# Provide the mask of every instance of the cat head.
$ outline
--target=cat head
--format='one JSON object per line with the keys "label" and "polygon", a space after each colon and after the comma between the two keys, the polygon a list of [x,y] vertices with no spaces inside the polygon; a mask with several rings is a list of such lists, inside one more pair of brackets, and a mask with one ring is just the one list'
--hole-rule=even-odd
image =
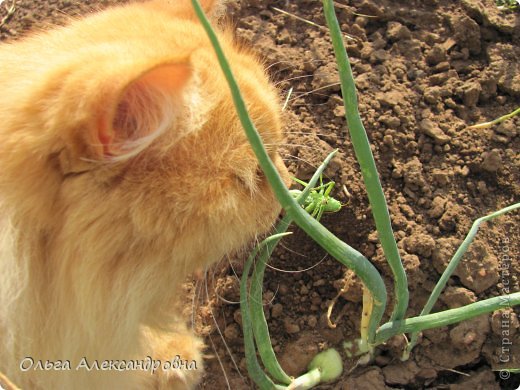
{"label": "cat head", "polygon": [[[205,32],[195,17],[189,0],[164,1],[131,4],[106,10],[52,31],[0,46],[0,84],[4,87],[0,99],[0,166],[0,195],[12,214],[12,221],[30,221],[30,225],[61,242],[74,241],[86,248],[94,247],[115,254],[124,246],[173,247],[181,254],[187,253],[203,262],[215,260],[226,252],[235,249],[271,226],[280,208],[260,168],[237,117],[227,85]],[[235,43],[228,32],[220,31],[219,37],[241,89],[251,115],[273,160],[283,175],[288,175],[276,149],[282,138],[278,97],[258,59]],[[201,1],[208,14],[219,14],[221,5],[218,1]]]}

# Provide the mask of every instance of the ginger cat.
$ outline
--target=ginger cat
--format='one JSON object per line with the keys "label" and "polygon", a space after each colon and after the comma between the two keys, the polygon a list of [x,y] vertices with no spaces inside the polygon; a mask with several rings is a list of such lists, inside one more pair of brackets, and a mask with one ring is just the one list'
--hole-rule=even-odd
{"label": "ginger cat", "polygon": [[[179,287],[193,270],[210,265],[269,229],[281,209],[259,168],[236,114],[228,88],[208,39],[192,11],[190,0],[131,3],[109,9],[53,30],[0,46],[0,371],[23,389],[115,389],[194,388],[203,373],[202,344],[187,328],[179,312],[171,309],[179,302]],[[236,44],[227,31],[218,33],[249,107],[250,113],[282,175],[288,175],[276,148],[282,139],[278,98],[258,59]],[[202,0],[207,13],[216,16],[223,5],[216,0]],[[189,370],[170,362],[177,356],[183,361],[197,364]]]}

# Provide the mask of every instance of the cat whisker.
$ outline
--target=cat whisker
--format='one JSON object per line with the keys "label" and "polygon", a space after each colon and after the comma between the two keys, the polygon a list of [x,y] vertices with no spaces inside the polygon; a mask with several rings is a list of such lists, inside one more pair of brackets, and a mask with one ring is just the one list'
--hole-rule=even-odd
{"label": "cat whisker", "polygon": [[[289,157],[294,160],[300,161],[306,164],[315,169],[317,169],[317,166],[311,163],[307,160],[301,158],[288,153],[285,153],[284,156],[287,157]],[[285,162],[285,157],[284,159]]]}
{"label": "cat whisker", "polygon": [[240,301],[232,301],[228,300],[221,295],[216,294],[217,298],[221,301],[228,304],[229,305],[239,305],[240,303]]}
{"label": "cat whisker", "polygon": [[[240,277],[238,276],[228,255],[226,255],[226,258],[231,269],[235,277],[239,284],[240,282]],[[240,301],[232,301],[228,300],[217,293],[215,293],[218,299],[228,304],[234,304],[232,305],[240,304]],[[259,241],[257,236],[255,236],[254,241],[258,246]],[[274,225],[272,222],[271,227],[271,229],[274,229]]]}
{"label": "cat whisker", "polygon": [[234,269],[233,264],[231,260],[227,254],[226,257],[228,261],[228,263],[235,277],[239,282],[240,280],[240,278],[236,272],[235,267]]}
{"label": "cat whisker", "polygon": [[[289,70],[293,70],[294,68],[294,63],[291,61],[282,60],[273,63],[266,67],[266,71],[270,71],[271,68],[277,66],[281,64],[287,64],[288,66],[284,68],[278,70],[278,72]],[[302,64],[321,63],[326,63],[327,61],[328,60],[320,59],[310,59],[303,61]]]}
{"label": "cat whisker", "polygon": [[267,268],[268,267],[274,270],[285,273],[297,273],[306,272],[316,267],[324,261],[328,256],[328,254],[325,254],[323,258],[316,263],[309,267],[302,270],[287,270],[275,267],[271,265],[267,264]]}
{"label": "cat whisker", "polygon": [[[197,297],[196,299],[198,307],[203,307],[203,305],[208,303],[204,296],[204,286],[207,282],[207,270],[208,272],[207,268],[204,272],[204,276],[201,280],[197,282],[197,289],[196,291]],[[206,324],[205,321],[201,321],[205,324]]]}
{"label": "cat whisker", "polygon": [[299,144],[286,143],[282,143],[277,145],[280,147],[292,147],[301,148],[312,149],[316,149],[316,147],[315,146]]}
{"label": "cat whisker", "polygon": [[274,293],[272,298],[267,302],[266,302],[264,306],[267,306],[272,304],[277,296],[279,289],[279,285],[277,285],[276,290]]}
{"label": "cat whisker", "polygon": [[[341,84],[338,82],[330,84],[329,84],[315,89],[307,92],[302,93],[298,95],[291,99],[289,100],[292,101],[302,97],[312,94],[314,94],[319,91],[328,89],[328,88],[336,86]],[[328,95],[322,95],[325,96],[330,96]]]}
{"label": "cat whisker", "polygon": [[[280,60],[282,61],[277,61],[271,64],[265,68],[267,72],[268,71],[273,67],[282,64],[291,64],[291,62],[289,61]],[[290,68],[290,67],[285,68],[285,70],[291,69]]]}
{"label": "cat whisker", "polygon": [[[303,135],[316,135],[327,136],[327,134],[322,133],[318,133],[314,131],[303,132],[303,131],[294,131],[289,128],[284,131],[285,136],[286,135],[290,135],[294,134]],[[261,135],[264,138],[274,135],[278,135],[278,131],[263,131]],[[265,143],[268,145],[276,145],[278,144],[270,143]],[[326,104],[328,103],[323,103]]]}
{"label": "cat whisker", "polygon": [[[324,106],[329,104],[328,102],[318,103],[313,103],[313,104],[302,102],[303,103],[296,104],[292,104],[288,105],[288,107],[293,108],[305,107],[309,109],[311,111],[316,107],[320,106]],[[318,94],[321,96],[325,96],[326,95]]]}
{"label": "cat whisker", "polygon": [[287,108],[289,101],[289,100],[292,95],[293,91],[293,87],[291,85],[291,87],[288,91],[281,110],[283,112]]}
{"label": "cat whisker", "polygon": [[222,361],[218,353],[215,345],[210,334],[209,336],[208,334],[208,338],[211,344],[212,348],[214,352],[220,367],[225,379],[228,390],[231,390],[231,388],[227,374]]}
{"label": "cat whisker", "polygon": [[240,301],[231,301],[226,299],[220,295],[216,293],[216,297],[221,301],[227,304],[235,305],[240,304]]}
{"label": "cat whisker", "polygon": [[298,252],[292,249],[281,243],[279,245],[289,252],[296,255],[301,257],[304,258],[309,258],[309,256]]}
{"label": "cat whisker", "polygon": [[[227,343],[216,319],[212,308],[210,308],[210,312],[216,329],[219,334],[223,344],[226,349],[228,353],[232,363],[240,377],[245,381],[245,380],[233,356],[233,354]],[[206,281],[205,286],[206,299],[209,303],[210,298],[210,294],[209,294],[207,282]]]}
{"label": "cat whisker", "polygon": [[329,134],[313,132],[301,132],[293,131],[289,131],[285,133],[288,135],[306,135],[321,136],[326,137],[331,135]]}
{"label": "cat whisker", "polygon": [[197,303],[200,297],[199,290],[200,285],[200,281],[198,279],[194,284],[194,291],[192,299],[192,304],[191,323],[191,327],[193,331],[195,329],[196,319],[195,321],[196,312],[198,307]]}
{"label": "cat whisker", "polygon": [[[266,67],[266,71],[270,74],[270,79],[274,81],[274,80],[278,79],[279,75],[284,72],[293,72],[294,70],[293,62],[289,61],[278,61],[273,63]],[[322,59],[309,59],[302,62],[302,64],[311,64],[315,63],[322,64],[327,63],[327,61]],[[281,64],[288,64],[289,66],[284,67],[277,70],[271,73],[271,68]],[[285,79],[279,79],[275,85],[277,86],[283,82],[295,79],[296,78],[287,78]],[[306,76],[300,76],[303,77],[313,77],[313,74]]]}
{"label": "cat whisker", "polygon": [[285,82],[287,82],[300,79],[314,77],[314,75],[310,74],[306,75],[297,76],[293,77],[279,81],[273,85],[277,86]]}
{"label": "cat whisker", "polygon": [[[292,73],[294,70],[293,64],[287,61],[281,61],[274,64],[271,64],[266,70],[266,71],[269,75],[270,81],[271,79],[274,83],[275,80],[283,81],[284,79],[285,78],[279,77],[283,72]],[[272,67],[276,65],[283,64],[281,63],[286,63],[290,65],[279,69],[273,70],[269,69]]]}

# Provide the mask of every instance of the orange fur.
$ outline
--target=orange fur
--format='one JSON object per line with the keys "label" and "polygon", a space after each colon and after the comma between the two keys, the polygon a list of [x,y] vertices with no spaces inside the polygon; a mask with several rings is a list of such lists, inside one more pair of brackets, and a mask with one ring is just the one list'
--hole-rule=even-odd
{"label": "orange fur", "polygon": [[[258,172],[258,165],[236,115],[228,89],[204,30],[190,13],[189,0],[170,2],[164,0],[116,7],[74,22],[68,26],[0,46],[0,140],[0,369],[21,387],[31,389],[193,388],[202,374],[201,343],[185,326],[176,307],[179,289],[186,276],[198,268],[207,266],[269,229],[280,209],[265,179]],[[229,33],[220,32],[220,38],[243,92],[254,121],[282,174],[287,174],[276,149],[282,138],[277,95],[256,58],[235,45]],[[83,356],[92,361],[143,359],[148,356],[165,361],[176,357],[198,360],[198,371],[159,370],[154,374],[140,370],[116,371],[74,370]],[[21,359],[29,356],[41,361],[70,360],[71,371],[19,370]],[[210,0],[202,3],[210,13],[222,5]]]}

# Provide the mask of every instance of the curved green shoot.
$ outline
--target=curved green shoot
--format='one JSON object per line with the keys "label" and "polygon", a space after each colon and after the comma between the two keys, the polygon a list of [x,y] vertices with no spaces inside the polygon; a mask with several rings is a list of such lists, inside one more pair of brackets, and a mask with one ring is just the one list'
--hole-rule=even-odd
{"label": "curved green shoot", "polygon": [[253,261],[260,251],[265,251],[266,245],[291,233],[282,233],[268,237],[257,246],[252,252],[246,261],[240,283],[240,303],[245,352],[247,369],[252,380],[263,390],[271,390],[277,388],[281,389],[285,387],[275,385],[273,381],[264,373],[257,359],[252,325],[251,312],[248,300],[247,281]]}
{"label": "curved green shoot", "polygon": [[[465,238],[448,264],[440,279],[438,281],[427,302],[421,312],[419,316],[423,316],[429,314],[449,279],[455,270],[463,256],[467,251],[474,238],[477,233],[481,223],[495,218],[520,207],[520,203],[512,205],[485,216],[479,218],[475,220],[470,230]],[[418,333],[413,333],[411,336],[410,341],[403,355],[402,359],[407,360],[411,351],[417,343]]]}
{"label": "curved green shoot", "polygon": [[331,348],[321,352],[314,357],[308,367],[308,372],[294,379],[288,389],[292,389],[305,390],[310,389],[319,384],[336,380],[343,373],[343,363],[340,355],[336,350]]}
{"label": "curved green shoot", "polygon": [[336,17],[332,0],[323,0],[324,13],[330,32],[339,72],[346,117],[356,158],[359,162],[373,216],[383,251],[391,269],[394,277],[395,304],[391,319],[398,320],[404,318],[408,306],[409,296],[407,278],[400,257],[393,232],[388,208],[366,132],[359,114],[355,85],[349,60],[344,46],[340,28]]}
{"label": "curved green shoot", "polygon": [[321,376],[320,372],[318,368],[314,368],[301,376],[297,378],[295,378],[291,385],[291,389],[305,390],[310,389],[319,384],[321,380]]}
{"label": "curved green shoot", "polygon": [[274,236],[280,237],[271,241],[261,253],[252,275],[250,291],[250,310],[254,337],[259,355],[266,370],[273,378],[279,382],[287,385],[291,383],[292,379],[287,375],[279,364],[273,349],[265,316],[262,303],[262,285],[264,274],[266,264],[281,237],[280,233],[283,233],[289,225],[288,221],[282,219],[276,227]]}
{"label": "curved green shoot", "polygon": [[232,95],[239,118],[261,167],[276,197],[286,212],[300,228],[337,260],[350,269],[358,276],[370,292],[374,299],[374,306],[368,332],[369,344],[372,344],[375,338],[375,333],[383,315],[387,299],[387,295],[383,279],[375,267],[362,254],[339,239],[302,209],[289,192],[264,147],[260,136],[250,118],[236,81],[232,73],[228,62],[222,50],[217,37],[197,0],[192,0],[197,16],[205,29],[214,48],[219,62],[230,87]]}
{"label": "curved green shoot", "polygon": [[499,309],[509,308],[520,304],[520,292],[511,294],[495,297],[480,301],[458,308],[446,310],[441,312],[414,317],[404,320],[390,322],[386,323],[379,328],[376,338],[376,343],[379,344],[398,334],[419,332],[425,330],[449,325],[473,318],[480,315],[492,312]]}
{"label": "curved green shoot", "polygon": [[[267,258],[274,247],[273,243],[277,242],[283,237],[292,233],[279,233],[271,236],[262,241],[252,252],[246,261],[240,283],[240,293],[241,299],[240,303],[242,318],[244,341],[245,347],[246,363],[250,377],[262,390],[303,389],[309,389],[315,386],[321,382],[326,382],[334,380],[341,375],[343,368],[341,357],[337,351],[330,349],[322,352],[316,355],[309,366],[309,372],[295,379],[288,377],[284,380],[284,384],[289,385],[288,387],[276,384],[264,373],[256,357],[254,334],[254,325],[253,308],[249,304],[248,300],[247,281],[254,259],[261,253],[260,257]],[[257,345],[270,343],[269,338],[266,340],[256,338]],[[256,308],[262,310],[261,302],[260,306]],[[251,283],[255,283],[254,278]]]}
{"label": "curved green shoot", "polygon": [[479,129],[492,127],[494,125],[502,122],[515,116],[516,115],[520,114],[520,107],[518,107],[518,108],[511,112],[496,119],[491,121],[473,125],[468,127],[468,129]]}
{"label": "curved green shoot", "polygon": [[[250,290],[250,302],[252,322],[254,336],[260,357],[264,366],[268,372],[273,378],[281,383],[287,384],[291,383],[291,379],[283,370],[279,364],[274,353],[271,342],[267,323],[262,306],[262,288],[265,269],[267,263],[272,253],[281,238],[281,237],[269,241],[269,243],[261,253],[253,271]],[[297,201],[302,204],[321,176],[327,165],[337,152],[337,149],[330,153],[319,167],[299,196]],[[285,215],[283,219],[275,226],[274,234],[277,235],[284,233],[287,229],[292,221],[289,215]]]}

